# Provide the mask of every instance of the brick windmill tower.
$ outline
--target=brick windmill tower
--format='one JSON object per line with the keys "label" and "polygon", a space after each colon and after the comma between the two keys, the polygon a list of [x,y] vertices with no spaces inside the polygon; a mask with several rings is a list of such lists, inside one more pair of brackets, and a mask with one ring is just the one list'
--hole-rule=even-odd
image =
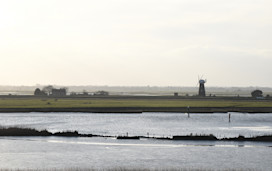
{"label": "brick windmill tower", "polygon": [[205,87],[204,84],[208,81],[205,79],[206,80],[202,79],[202,77],[199,79],[198,77],[199,91],[198,96],[203,97],[207,96],[206,95],[205,91]]}

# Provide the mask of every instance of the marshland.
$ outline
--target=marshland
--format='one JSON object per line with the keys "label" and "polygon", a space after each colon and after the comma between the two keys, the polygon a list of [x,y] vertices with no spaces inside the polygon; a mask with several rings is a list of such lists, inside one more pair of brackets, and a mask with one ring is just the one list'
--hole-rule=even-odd
{"label": "marshland", "polygon": [[272,112],[272,102],[271,98],[260,100],[248,97],[207,97],[203,98],[199,97],[187,97],[181,96],[177,97],[171,96],[111,96],[91,97],[93,96],[81,97],[46,97],[24,96],[0,96],[0,112],[72,112],[78,112],[121,113],[156,112],[188,112],[188,107],[190,107],[190,112],[199,113],[224,112],[236,112],[259,113],[267,113]]}

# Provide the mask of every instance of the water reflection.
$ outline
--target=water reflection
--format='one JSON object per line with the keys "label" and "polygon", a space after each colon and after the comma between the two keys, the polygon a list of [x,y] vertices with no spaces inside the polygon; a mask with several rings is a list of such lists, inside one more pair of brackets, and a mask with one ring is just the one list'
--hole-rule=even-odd
{"label": "water reflection", "polygon": [[173,141],[141,140],[119,140],[112,138],[68,138],[46,137],[34,137],[30,138],[20,137],[2,137],[0,140],[1,145],[0,152],[0,164],[1,168],[16,169],[61,169],[65,170],[71,168],[79,168],[83,170],[87,168],[102,169],[122,168],[133,169],[166,169],[170,170],[174,168],[178,170],[189,168],[193,170],[216,170],[220,169],[225,170],[271,170],[271,151],[272,153],[271,143],[254,143],[246,142],[242,143],[206,142],[182,141]]}

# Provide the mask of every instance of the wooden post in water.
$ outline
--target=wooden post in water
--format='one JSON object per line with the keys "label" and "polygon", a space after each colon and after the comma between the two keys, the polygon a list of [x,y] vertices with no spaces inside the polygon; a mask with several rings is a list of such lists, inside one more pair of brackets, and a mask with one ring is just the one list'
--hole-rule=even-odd
{"label": "wooden post in water", "polygon": [[229,124],[231,121],[231,113],[228,113],[229,115],[228,114],[229,118]]}
{"label": "wooden post in water", "polygon": [[187,110],[188,118],[190,118],[190,106],[187,106]]}

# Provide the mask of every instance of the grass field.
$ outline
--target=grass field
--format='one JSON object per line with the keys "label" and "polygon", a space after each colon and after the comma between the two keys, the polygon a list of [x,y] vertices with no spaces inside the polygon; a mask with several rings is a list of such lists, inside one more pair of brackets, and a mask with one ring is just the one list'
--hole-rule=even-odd
{"label": "grass field", "polygon": [[68,98],[59,99],[47,98],[49,99],[37,98],[6,98],[5,100],[3,97],[0,101],[0,108],[57,108],[72,107],[70,108],[77,107],[188,107],[186,106],[195,107],[272,107],[272,101],[248,100],[221,100],[212,100],[206,99],[208,100],[192,99],[102,99],[104,98],[96,99],[66,99]]}

